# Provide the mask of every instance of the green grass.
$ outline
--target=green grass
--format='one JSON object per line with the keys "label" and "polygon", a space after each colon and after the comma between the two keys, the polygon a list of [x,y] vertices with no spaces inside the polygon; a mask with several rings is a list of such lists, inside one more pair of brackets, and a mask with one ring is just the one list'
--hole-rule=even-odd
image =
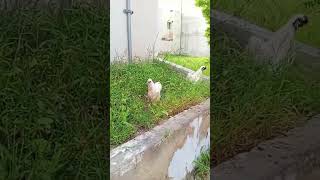
{"label": "green grass", "polygon": [[195,167],[195,179],[198,180],[202,180],[209,179],[210,173],[210,152],[208,151],[203,151],[198,158],[194,161]]}
{"label": "green grass", "polygon": [[168,54],[164,56],[166,60],[185,67],[195,71],[199,69],[203,65],[207,67],[207,68],[203,73],[204,75],[209,76],[210,76],[210,62],[208,57],[195,57],[184,55],[180,55]]}
{"label": "green grass", "polygon": [[109,176],[107,168],[108,159],[106,153],[107,146],[106,133],[106,91],[107,83],[106,66],[108,62],[108,38],[107,11],[88,8],[65,11],[59,18],[43,12],[28,10],[24,10],[13,12],[2,12],[0,19],[0,119],[0,179],[105,179]]}
{"label": "green grass", "polygon": [[214,65],[216,68],[212,69],[213,76],[211,78],[211,96],[213,99],[211,104],[213,121],[211,121],[211,153],[212,165],[214,166],[228,159],[241,152],[249,150],[261,142],[279,135],[296,126],[305,123],[304,118],[315,114],[320,113],[320,79],[305,74],[296,65],[285,67],[280,71],[271,72],[268,67],[255,64],[240,48],[238,44],[230,39],[220,36],[216,36],[212,50],[214,57]]}
{"label": "green grass", "polygon": [[[209,84],[206,82],[200,82],[196,84],[191,83],[182,75],[171,69],[167,64],[161,63],[143,63],[139,64],[115,64],[111,66],[111,82],[110,86],[111,96],[111,123],[110,127],[111,145],[117,145],[126,141],[133,137],[137,132],[151,128],[160,120],[167,117],[178,113],[185,109],[206,99],[209,95]],[[155,82],[159,81],[162,85],[162,89],[161,101],[154,104],[149,104],[145,96],[147,92],[147,79],[152,78]]]}
{"label": "green grass", "polygon": [[303,4],[311,0],[279,0],[281,1],[273,0],[218,0],[214,2],[214,8],[242,17],[250,21],[251,22],[267,28],[273,31],[276,31],[280,27],[286,23],[294,14],[300,14],[300,13],[308,15],[310,20],[308,25],[304,27],[297,33],[296,38],[302,42],[315,46],[319,48],[320,46],[320,36],[317,36],[320,30],[320,10],[320,4],[317,4],[312,7],[308,7]]}

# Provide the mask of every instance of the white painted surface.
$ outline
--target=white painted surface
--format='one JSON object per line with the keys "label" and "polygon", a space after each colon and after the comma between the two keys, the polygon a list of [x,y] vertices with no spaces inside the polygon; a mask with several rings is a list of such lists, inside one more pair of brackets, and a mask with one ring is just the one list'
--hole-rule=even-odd
{"label": "white painted surface", "polygon": [[195,0],[183,0],[183,26],[182,24],[183,33],[182,44],[183,52],[189,55],[198,56],[205,56],[209,57],[210,55],[210,49],[207,38],[205,36],[205,31],[208,26],[205,19],[202,14],[201,8],[195,6]]}
{"label": "white painted surface", "polygon": [[[210,57],[210,48],[206,37],[205,36],[205,31],[208,26],[205,19],[202,14],[201,8],[195,6],[195,0],[182,0],[182,35],[181,32],[181,0],[160,0],[159,3],[160,12],[159,10],[160,26],[160,36],[157,43],[158,51],[179,52],[180,48],[180,33],[181,35],[181,43],[182,53],[187,54],[193,56],[203,56]],[[174,35],[173,41],[164,41],[160,38],[165,35],[167,31],[166,28],[166,23],[169,16],[170,10],[174,10],[174,21],[173,25]]]}
{"label": "white painted surface", "polygon": [[205,22],[201,21],[201,19],[196,17],[188,16],[184,16],[183,20],[183,24],[182,28],[183,30],[182,42],[182,46],[183,52],[189,55],[198,56],[204,56],[209,57],[210,55],[210,49],[209,47],[207,38],[205,36],[205,31],[207,26]]}
{"label": "white painted surface", "polygon": [[[157,56],[157,52],[164,51],[176,52],[180,49],[181,7],[181,0],[131,0],[131,6],[134,13],[132,16],[132,51],[134,57],[145,58],[150,58],[154,52]],[[182,9],[183,13],[183,20],[182,49],[183,53],[195,56],[209,56],[210,50],[207,40],[204,36],[205,30],[207,25],[200,8],[195,6],[194,0],[183,0],[183,5]],[[110,57],[111,62],[118,58],[127,59],[127,25],[126,14],[122,13],[126,6],[126,0],[110,0]],[[160,39],[167,33],[167,21],[170,14],[170,10],[173,10],[173,32],[174,36],[173,41],[164,41]],[[156,49],[152,49],[154,45]]]}
{"label": "white painted surface", "polygon": [[127,20],[125,13],[123,13],[123,9],[127,8],[126,7],[126,0],[111,0],[110,3],[110,51],[110,55],[111,61],[118,57],[126,57],[127,55],[127,29],[126,18]]}
{"label": "white painted surface", "polygon": [[[176,52],[179,50],[180,46],[180,42],[181,14],[181,4],[180,0],[160,0],[159,3],[159,9],[160,7],[159,14],[159,28],[160,32],[158,40],[158,51],[162,51],[167,52],[167,51],[172,52]],[[173,41],[166,41],[160,39],[167,34],[167,20],[171,17],[169,16],[171,15],[173,22],[172,26],[173,30]],[[174,12],[169,13],[171,9]]]}
{"label": "white painted surface", "polygon": [[[154,43],[158,30],[158,0],[131,0],[131,10],[134,12],[131,17],[132,41],[132,51],[133,57],[138,57],[147,58],[149,55],[148,49],[150,49]],[[110,4],[110,58],[111,62],[115,60],[122,59],[127,59],[127,19],[126,15],[123,11],[126,7],[126,0],[111,0]]]}
{"label": "white painted surface", "polygon": [[207,131],[207,135],[206,138],[200,139],[200,128],[202,121],[202,117],[199,117],[194,120],[190,125],[193,129],[193,134],[187,137],[187,139],[182,148],[179,149],[175,152],[173,157],[168,168],[168,177],[174,180],[180,180],[185,178],[187,174],[191,172],[194,168],[194,166],[193,162],[200,156],[201,150],[206,150],[209,148],[210,144],[210,127]]}
{"label": "white painted surface", "polygon": [[159,31],[158,0],[132,0],[132,9],[134,13],[132,17],[132,47],[133,57],[138,57],[145,58],[152,57],[153,46],[156,40],[157,35]]}

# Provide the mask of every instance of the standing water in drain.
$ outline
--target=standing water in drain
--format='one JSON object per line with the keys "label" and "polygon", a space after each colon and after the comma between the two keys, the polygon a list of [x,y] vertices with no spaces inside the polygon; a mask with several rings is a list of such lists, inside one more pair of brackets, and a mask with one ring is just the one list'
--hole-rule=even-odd
{"label": "standing water in drain", "polygon": [[202,139],[200,137],[200,127],[203,120],[201,116],[197,118],[191,123],[191,128],[193,128],[193,133],[189,135],[188,136],[186,141],[183,146],[178,150],[175,153],[172,159],[168,168],[168,175],[170,179],[177,180],[182,179],[186,177],[186,175],[192,171],[194,167],[193,162],[200,155],[201,151],[202,150],[206,150],[209,148],[210,144],[210,128],[208,128],[206,137]]}

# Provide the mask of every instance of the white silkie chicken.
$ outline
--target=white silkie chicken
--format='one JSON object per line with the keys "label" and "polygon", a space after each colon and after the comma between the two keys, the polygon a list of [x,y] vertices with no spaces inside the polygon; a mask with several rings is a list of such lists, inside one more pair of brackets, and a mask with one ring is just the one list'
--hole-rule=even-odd
{"label": "white silkie chicken", "polygon": [[201,66],[197,71],[188,73],[187,78],[188,79],[193,82],[195,82],[199,81],[202,75],[202,72],[207,69],[206,68],[205,66]]}
{"label": "white silkie chicken", "polygon": [[277,31],[266,41],[263,40],[255,36],[250,37],[247,48],[250,54],[254,56],[257,60],[262,61],[271,61],[270,63],[275,65],[279,64],[281,60],[288,58],[289,53],[294,50],[294,36],[297,30],[301,27],[308,23],[308,17],[304,15],[296,15],[291,18],[288,22]]}
{"label": "white silkie chicken", "polygon": [[148,79],[147,83],[148,87],[148,91],[147,95],[148,99],[152,102],[159,101],[161,97],[161,93],[162,87],[161,83],[159,82],[154,83],[152,80],[153,79]]}

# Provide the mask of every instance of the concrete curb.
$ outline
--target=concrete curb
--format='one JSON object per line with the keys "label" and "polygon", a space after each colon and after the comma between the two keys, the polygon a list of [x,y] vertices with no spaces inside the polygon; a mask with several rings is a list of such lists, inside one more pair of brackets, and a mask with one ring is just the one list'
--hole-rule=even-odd
{"label": "concrete curb", "polygon": [[210,99],[207,99],[205,102],[190,108],[169,119],[162,124],[124,144],[112,150],[110,154],[110,176],[112,180],[121,179],[137,179],[141,180],[160,179],[182,179],[187,177],[193,170],[193,161],[199,156],[202,149],[208,149],[210,140]]}
{"label": "concrete curb", "polygon": [[[171,66],[177,71],[185,75],[186,76],[190,73],[196,72],[192,70],[177,64],[161,59],[163,58],[158,58],[157,60],[164,63],[169,64]],[[203,75],[202,76],[202,80],[206,81],[210,81],[210,77]]]}
{"label": "concrete curb", "polygon": [[[274,33],[269,30],[250,23],[244,20],[234,16],[221,12],[215,10],[211,12],[211,16],[213,23],[213,27],[219,32],[224,32],[239,41],[240,45],[244,47],[248,44],[248,41],[251,36],[256,36],[262,39],[267,39]],[[296,41],[296,46],[297,58],[296,62],[304,64],[310,66],[316,66],[320,68],[320,49],[306,45],[306,44]]]}
{"label": "concrete curb", "polygon": [[286,137],[280,137],[260,144],[249,152],[240,154],[232,159],[221,164],[214,168],[211,172],[211,179],[220,180],[276,180],[294,180],[300,176],[310,172],[315,167],[320,167],[320,136],[317,135],[320,129],[320,115],[319,115],[312,118],[304,127],[300,127],[293,129],[288,132]]}

